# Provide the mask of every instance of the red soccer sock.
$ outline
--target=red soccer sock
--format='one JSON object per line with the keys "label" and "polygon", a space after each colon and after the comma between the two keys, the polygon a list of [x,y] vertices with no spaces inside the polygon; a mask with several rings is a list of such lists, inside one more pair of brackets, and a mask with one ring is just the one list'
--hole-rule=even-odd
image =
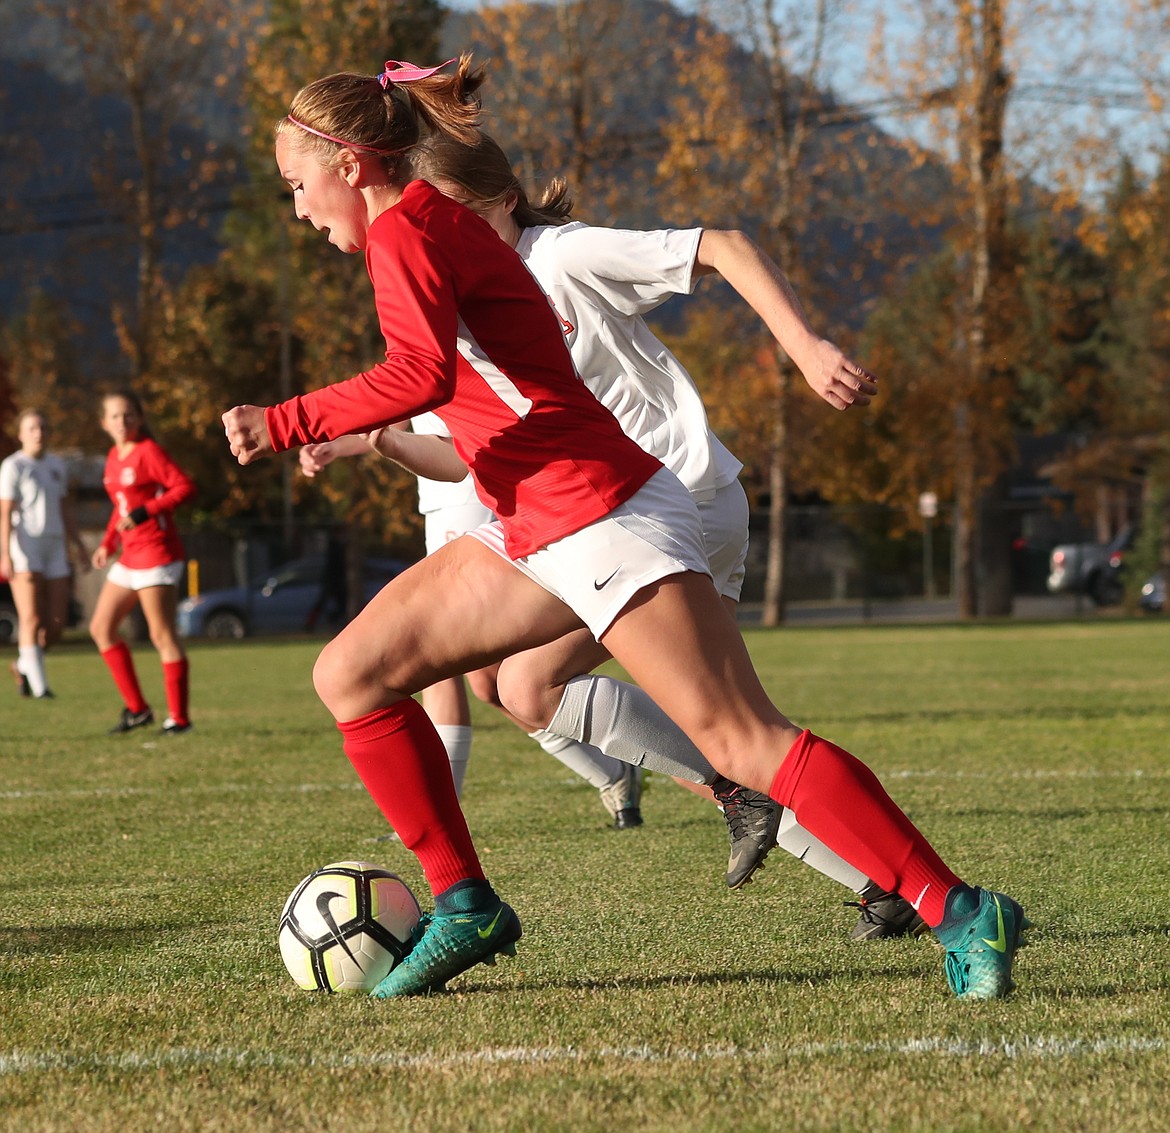
{"label": "red soccer sock", "polygon": [[188,711],[189,669],[188,659],[184,657],[176,661],[162,663],[165,692],[169,715],[176,724],[185,725],[189,723]]}
{"label": "red soccer sock", "polygon": [[135,714],[141,713],[149,707],[142,694],[136,673],[131,652],[126,642],[121,641],[99,654],[111,672],[117,688],[128,710]]}
{"label": "red soccer sock", "polygon": [[376,803],[406,846],[417,856],[433,894],[438,894],[461,880],[486,880],[456,795],[446,752],[432,723],[419,703],[409,698],[355,720],[337,723],[344,738],[344,750]]}
{"label": "red soccer sock", "polygon": [[805,731],[790,749],[774,779],[770,792],[772,799],[792,809],[800,824],[824,842],[828,847],[887,891],[896,892],[914,904],[928,925],[935,928],[942,919],[947,891],[961,882],[890,797],[866,765],[836,745]]}

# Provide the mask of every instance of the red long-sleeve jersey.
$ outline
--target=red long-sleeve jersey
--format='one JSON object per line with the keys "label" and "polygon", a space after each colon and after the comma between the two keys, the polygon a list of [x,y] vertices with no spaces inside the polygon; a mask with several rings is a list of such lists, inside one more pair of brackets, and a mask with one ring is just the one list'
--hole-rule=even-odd
{"label": "red long-sleeve jersey", "polygon": [[[134,445],[124,457],[119,457],[115,446],[108,454],[103,477],[103,484],[114,506],[102,543],[111,555],[121,546],[120,562],[129,569],[144,569],[182,560],[185,556],[184,548],[173,521],[173,511],[196,494],[196,485],[153,439],[145,438]],[[118,522],[138,509],[144,509],[146,519],[122,533],[117,530]]]}
{"label": "red long-sleeve jersey", "polygon": [[616,420],[577,378],[555,311],[523,263],[482,218],[418,180],[408,185],[401,200],[375,220],[369,229],[366,259],[386,348],[386,361],[360,375],[266,409],[266,425],[275,451],[375,428],[433,409],[445,423],[460,454],[471,470],[480,498],[502,521],[508,553],[519,558],[593,522],[633,495],[662,465],[623,433]]}

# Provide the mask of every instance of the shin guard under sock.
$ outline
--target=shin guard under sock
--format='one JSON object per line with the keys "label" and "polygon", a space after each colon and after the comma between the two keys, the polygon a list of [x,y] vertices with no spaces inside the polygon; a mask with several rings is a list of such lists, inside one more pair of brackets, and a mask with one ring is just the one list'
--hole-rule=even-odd
{"label": "shin guard under sock", "polygon": [[416,854],[432,892],[436,894],[465,879],[484,880],[484,875],[457,798],[446,752],[432,723],[419,703],[408,698],[355,720],[337,723],[344,738],[344,749],[374,801],[409,850]]}
{"label": "shin guard under sock", "polygon": [[929,926],[937,926],[942,919],[946,894],[951,887],[961,883],[904,813],[899,809],[867,766],[837,745],[804,731],[787,754],[772,783],[770,794],[775,801],[792,809],[801,825],[886,891],[897,892],[912,903]]}
{"label": "shin guard under sock", "polygon": [[148,706],[142,694],[136,673],[131,652],[127,644],[123,640],[99,654],[107,665],[126,707],[131,713],[139,714],[145,711]]}
{"label": "shin guard under sock", "polygon": [[165,693],[170,718],[177,724],[184,725],[189,723],[188,711],[189,667],[188,661],[185,657],[175,661],[162,663]]}

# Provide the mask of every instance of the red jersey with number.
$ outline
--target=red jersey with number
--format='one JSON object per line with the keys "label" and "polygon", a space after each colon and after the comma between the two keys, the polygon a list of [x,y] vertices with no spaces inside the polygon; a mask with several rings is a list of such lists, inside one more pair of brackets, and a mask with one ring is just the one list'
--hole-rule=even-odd
{"label": "red jersey with number", "polygon": [[266,425],[275,451],[375,428],[432,410],[445,422],[456,448],[471,470],[480,498],[503,523],[507,552],[517,559],[588,525],[631,497],[662,465],[623,433],[618,423],[576,376],[557,315],[524,264],[483,219],[422,181],[409,183],[400,201],[376,219],[369,229],[366,259],[386,348],[386,360],[363,374],[266,409]]}
{"label": "red jersey with number", "polygon": [[[173,521],[173,511],[195,495],[196,485],[153,439],[145,438],[135,444],[123,457],[119,457],[116,446],[108,453],[102,482],[114,506],[102,544],[111,555],[121,546],[120,562],[129,569],[144,569],[182,560],[185,556],[184,548]],[[148,518],[133,528],[120,532],[116,528],[119,521],[140,507],[145,509]]]}

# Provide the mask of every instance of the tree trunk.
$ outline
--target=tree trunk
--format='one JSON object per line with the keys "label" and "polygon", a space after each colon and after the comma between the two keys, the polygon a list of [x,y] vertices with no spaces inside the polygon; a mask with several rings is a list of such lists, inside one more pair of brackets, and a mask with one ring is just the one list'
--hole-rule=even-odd
{"label": "tree trunk", "polygon": [[769,518],[767,556],[762,624],[768,627],[778,626],[784,622],[786,602],[785,570],[788,487],[787,468],[788,425],[787,410],[790,363],[782,352],[778,360],[778,386],[770,456],[769,483],[771,504]]}

